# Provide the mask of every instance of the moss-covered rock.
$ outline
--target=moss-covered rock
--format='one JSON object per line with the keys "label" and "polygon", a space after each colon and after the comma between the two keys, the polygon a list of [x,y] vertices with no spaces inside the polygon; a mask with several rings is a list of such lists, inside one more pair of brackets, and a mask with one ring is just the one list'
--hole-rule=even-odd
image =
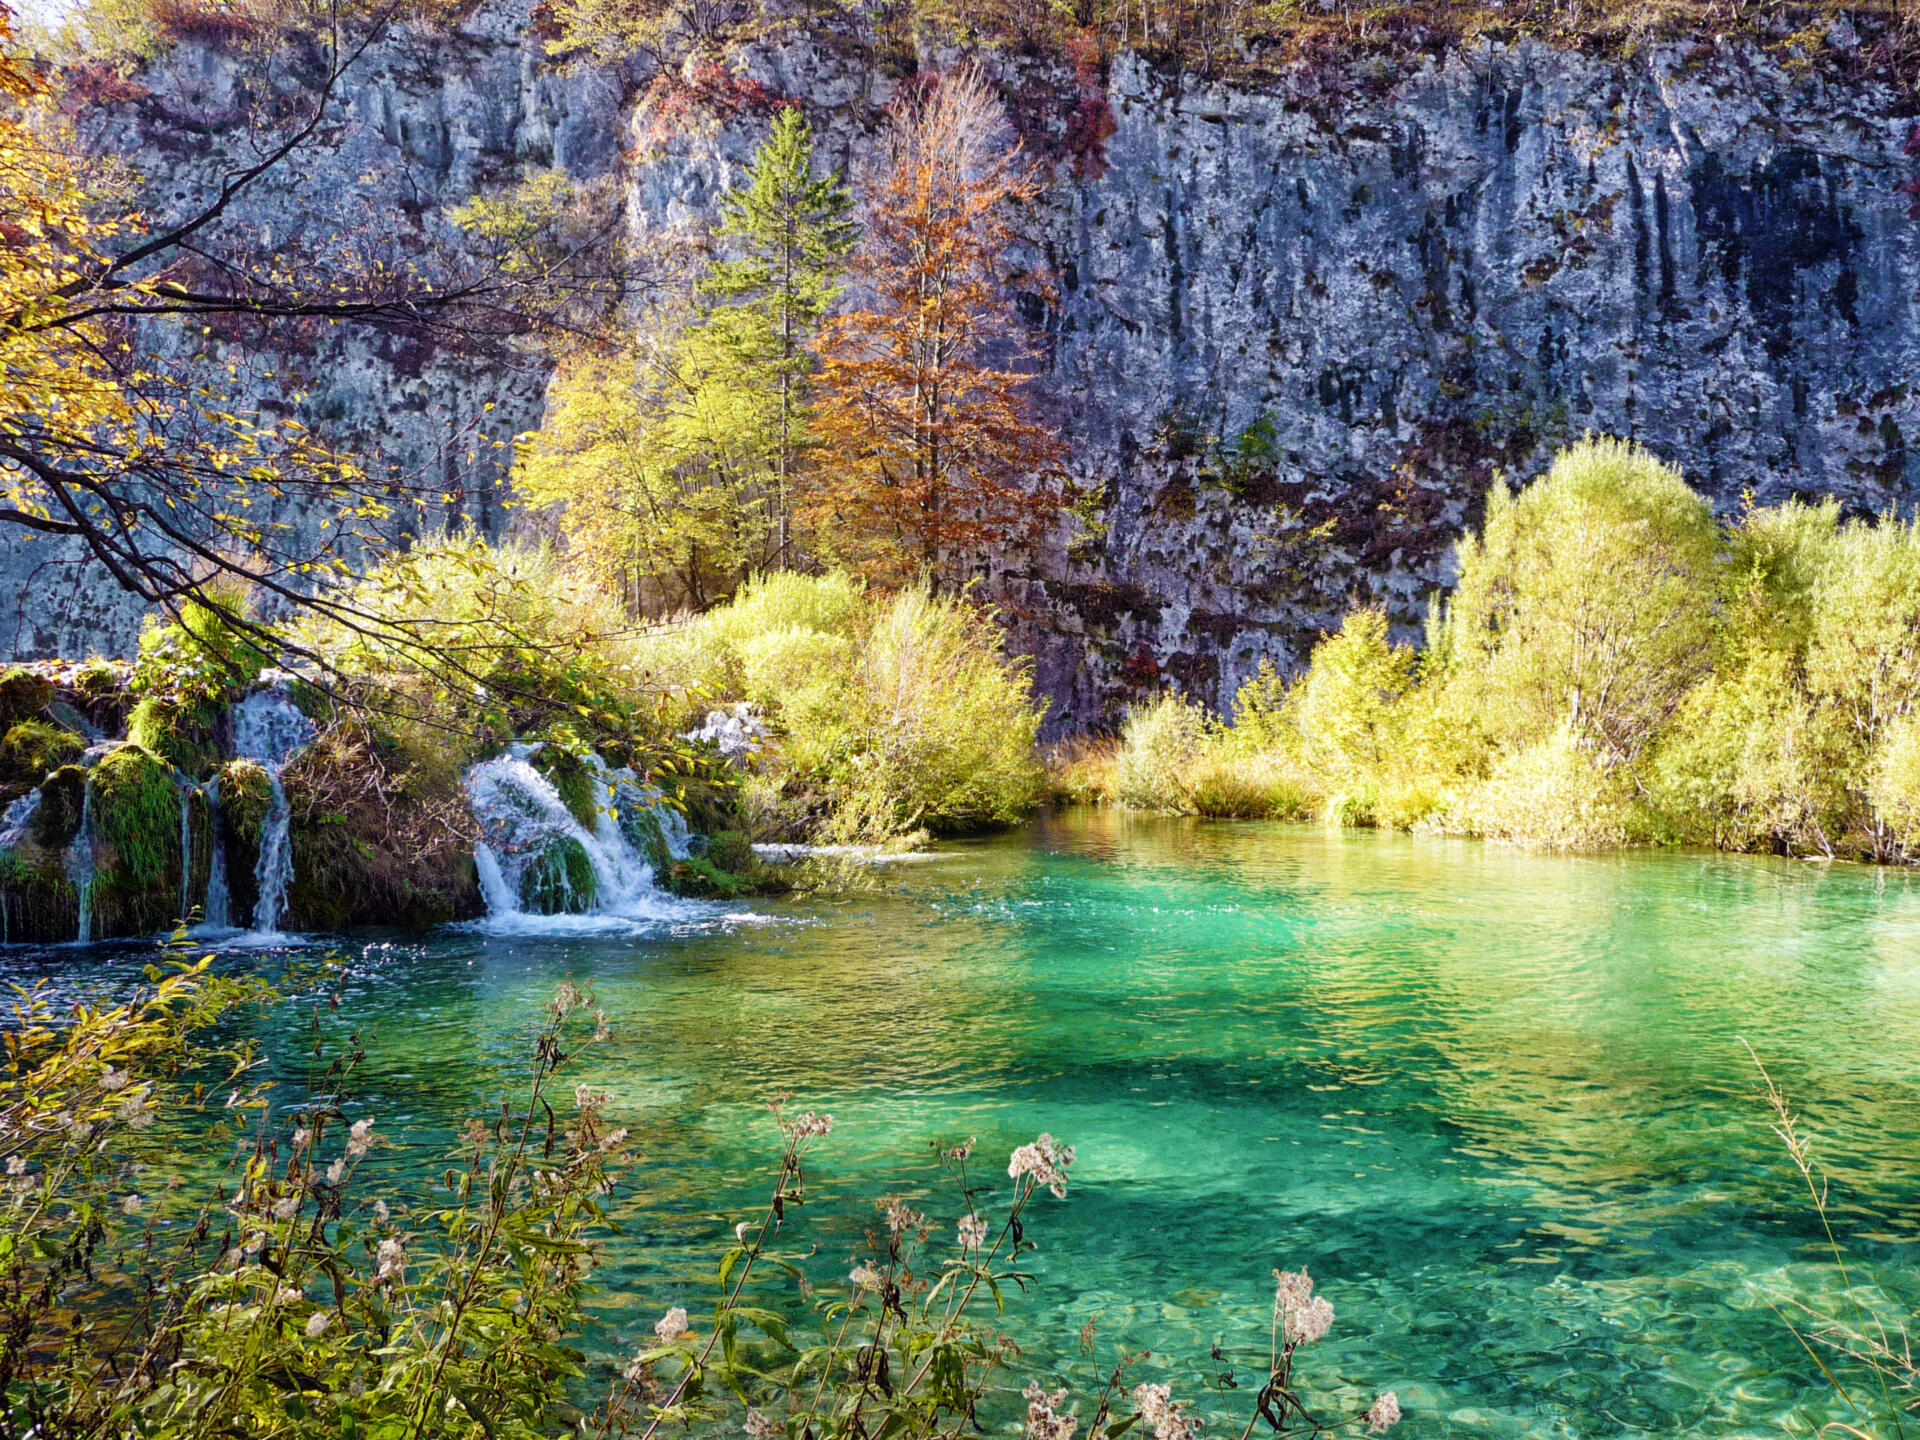
{"label": "moss-covered rock", "polygon": [[743,878],[750,878],[761,866],[760,858],[753,850],[747,836],[742,832],[730,830],[712,834],[708,837],[702,853],[707,860],[717,867]]}
{"label": "moss-covered rock", "polygon": [[178,916],[181,887],[180,793],[171,769],[157,757],[137,745],[128,744],[103,757],[91,772],[94,795],[92,812],[95,841],[94,930],[97,935],[152,933],[172,927]]}
{"label": "moss-covered rock", "polygon": [[534,754],[529,763],[552,783],[569,812],[582,827],[590,831],[597,828],[599,793],[597,772],[587,758],[562,740],[549,740]]}
{"label": "moss-covered rock", "polygon": [[67,729],[44,720],[22,720],[12,725],[0,740],[0,778],[18,782],[37,783],[55,769],[77,762],[86,748],[85,740]]}
{"label": "moss-covered rock", "polygon": [[578,914],[590,911],[597,896],[597,878],[587,852],[579,842],[568,836],[550,842],[544,850],[527,864],[520,883],[520,899],[524,909],[535,914]]}
{"label": "moss-covered rock", "polygon": [[685,897],[722,900],[732,900],[751,892],[750,886],[740,877],[720,868],[703,856],[692,856],[686,859],[674,861],[667,875],[668,888],[674,893]]}
{"label": "moss-covered rock", "polygon": [[672,858],[656,807],[636,804],[618,806],[618,825],[626,841],[645,858],[656,876],[666,876],[671,869]]}
{"label": "moss-covered rock", "polygon": [[257,901],[256,873],[264,824],[272,802],[271,781],[265,769],[253,761],[234,760],[221,767],[217,779],[220,818],[218,842],[223,845],[231,916],[235,924],[245,924],[252,915]]}
{"label": "moss-covered rock", "polygon": [[196,780],[211,774],[219,763],[219,749],[215,733],[221,710],[209,700],[151,693],[140,700],[128,716],[128,739],[164,760],[167,764]]}
{"label": "moss-covered rock", "polygon": [[69,702],[88,719],[99,734],[120,734],[127,726],[129,708],[132,702],[129,667],[96,657],[80,667],[70,678],[62,692]]}
{"label": "moss-covered rock", "polygon": [[10,729],[21,721],[37,718],[54,696],[52,682],[36,672],[15,666],[0,674],[0,732]]}
{"label": "moss-covered rock", "polygon": [[58,943],[74,939],[79,931],[77,893],[65,874],[58,853],[36,850],[0,853],[0,943]]}
{"label": "moss-covered rock", "polygon": [[35,813],[31,834],[34,842],[44,849],[55,852],[63,852],[79,830],[83,811],[88,773],[78,765],[67,765],[55,770],[41,786],[41,802]]}

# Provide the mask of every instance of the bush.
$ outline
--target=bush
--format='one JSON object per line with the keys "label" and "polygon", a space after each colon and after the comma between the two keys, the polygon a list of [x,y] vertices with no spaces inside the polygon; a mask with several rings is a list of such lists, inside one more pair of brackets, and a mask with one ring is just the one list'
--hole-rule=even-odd
{"label": "bush", "polygon": [[1201,751],[1207,732],[1205,712],[1171,690],[1146,706],[1130,713],[1124,724],[1114,765],[1113,788],[1115,802],[1126,808],[1188,814],[1193,808],[1193,797],[1187,781],[1188,770]]}

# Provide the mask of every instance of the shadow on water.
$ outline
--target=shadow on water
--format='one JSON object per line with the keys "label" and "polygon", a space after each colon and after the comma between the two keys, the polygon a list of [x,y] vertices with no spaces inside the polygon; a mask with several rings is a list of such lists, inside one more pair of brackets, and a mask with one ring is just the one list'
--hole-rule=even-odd
{"label": "shadow on water", "polygon": [[[887,873],[882,891],[850,902],[617,936],[493,936],[461,931],[345,939],[344,1009],[371,1037],[363,1106],[397,1142],[377,1157],[416,1178],[433,1170],[461,1119],[496,1102],[520,1072],[535,1013],[563,976],[593,980],[616,1034],[582,1077],[611,1089],[645,1156],[609,1254],[594,1341],[611,1352],[631,1345],[670,1302],[710,1308],[705,1280],[733,1225],[760,1197],[774,1149],[762,1104],[775,1091],[836,1115],[802,1223],[822,1278],[844,1273],[881,1192],[905,1193],[948,1234],[958,1207],[927,1147],[978,1135],[988,1184],[1005,1188],[1004,1155],[1043,1128],[1079,1146],[1072,1196],[1036,1215],[1038,1289],[1011,1302],[1008,1324],[1041,1367],[1090,1380],[1075,1337],[1093,1317],[1104,1340],[1154,1352],[1142,1373],[1207,1374],[1210,1347],[1250,1359],[1263,1346],[1273,1267],[1309,1265],[1340,1317],[1308,1373],[1324,1394],[1397,1387],[1416,1433],[1750,1435],[1829,1417],[1832,1401],[1767,1300],[1834,1286],[1753,1082],[1741,1039],[1765,1056],[1815,1129],[1854,1257],[1897,1295],[1920,1227],[1920,890],[1901,873],[1685,853],[1555,858],[1446,839],[1067,812],[1007,837],[953,846],[950,860]],[[134,950],[7,956],[12,979],[44,967],[70,986],[109,983]],[[263,1025],[287,1072],[300,1074],[292,1023]]]}

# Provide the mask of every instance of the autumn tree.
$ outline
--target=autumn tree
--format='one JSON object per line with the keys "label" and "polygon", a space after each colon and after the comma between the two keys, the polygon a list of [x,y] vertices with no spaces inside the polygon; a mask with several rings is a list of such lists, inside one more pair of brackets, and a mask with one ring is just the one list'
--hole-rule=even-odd
{"label": "autumn tree", "polygon": [[793,485],[812,454],[810,410],[814,334],[841,289],[841,274],[854,241],[850,197],[836,178],[814,178],[812,131],[797,108],[780,111],[742,184],[724,196],[715,238],[726,251],[696,284],[694,314],[677,333],[610,359],[583,354],[566,366],[550,394],[548,420],[522,453],[514,478],[523,501],[549,511],[575,554],[617,581],[635,610],[701,608],[727,597],[752,573],[790,564],[795,546],[789,523]]}
{"label": "autumn tree", "polygon": [[852,265],[864,305],[827,322],[817,347],[822,359],[817,439],[832,460],[809,477],[805,507],[819,550],[876,578],[898,582],[923,576],[936,585],[992,543],[1032,538],[1062,503],[1049,477],[1062,452],[1057,436],[1034,417],[1028,399],[1029,377],[1008,366],[1023,354],[1022,333],[1002,271],[1014,240],[1015,207],[1036,197],[1040,181],[1013,141],[1005,110],[976,69],[952,73],[901,104],[887,124],[884,161],[867,197],[864,241]]}
{"label": "autumn tree", "polygon": [[[148,605],[178,613],[190,602],[275,649],[284,644],[231,602],[236,579],[269,608],[319,610],[347,628],[431,650],[432,625],[409,628],[409,618],[361,612],[330,580],[406,524],[405,510],[429,508],[447,490],[444,477],[371,473],[291,420],[263,412],[199,344],[212,326],[253,354],[294,349],[336,326],[379,331],[417,344],[502,350],[540,328],[556,297],[578,294],[576,263],[591,245],[541,246],[443,230],[427,244],[370,227],[304,243],[280,242],[239,216],[260,186],[296,179],[308,147],[325,142],[347,74],[383,30],[379,19],[355,38],[334,29],[307,37],[319,64],[283,59],[251,81],[274,95],[275,114],[231,148],[245,158],[177,198],[178,209],[160,218],[143,211],[137,181],[89,160],[65,105],[30,59],[20,57],[0,11],[0,368],[0,533],[41,536]],[[287,408],[300,400],[277,378],[265,387]]]}

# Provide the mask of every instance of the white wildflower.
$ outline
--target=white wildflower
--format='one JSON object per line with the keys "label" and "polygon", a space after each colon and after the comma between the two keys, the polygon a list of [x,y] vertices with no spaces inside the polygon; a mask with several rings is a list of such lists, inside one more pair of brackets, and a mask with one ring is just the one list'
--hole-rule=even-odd
{"label": "white wildflower", "polygon": [[829,1114],[818,1114],[810,1109],[791,1122],[784,1123],[783,1127],[794,1141],[801,1141],[827,1135],[831,1129],[834,1118]]}
{"label": "white wildflower", "polygon": [[960,1145],[940,1151],[940,1157],[944,1160],[951,1162],[959,1162],[964,1161],[970,1157],[977,1142],[977,1137],[970,1136],[967,1141]]}
{"label": "white wildflower", "polygon": [[304,1327],[304,1334],[309,1339],[317,1339],[324,1335],[332,1321],[332,1313],[325,1311],[316,1311],[307,1321]]}
{"label": "white wildflower", "polygon": [[141,1211],[143,1202],[140,1194],[134,1193],[121,1198],[120,1205],[121,1212],[128,1215],[138,1215]]}
{"label": "white wildflower", "polygon": [[6,1175],[11,1176],[20,1176],[26,1173],[28,1163],[25,1156],[17,1154],[8,1158],[6,1165]]}
{"label": "white wildflower", "polygon": [[277,1293],[275,1299],[277,1304],[286,1305],[298,1304],[304,1301],[306,1297],[301,1290],[290,1287],[283,1287]]}
{"label": "white wildflower", "polygon": [[1063,1388],[1050,1394],[1044,1391],[1037,1381],[1030,1381],[1022,1393],[1027,1402],[1026,1433],[1028,1440],[1070,1440],[1076,1431],[1078,1422],[1076,1417],[1058,1414],[1056,1409],[1065,1403],[1068,1392]]}
{"label": "white wildflower", "polygon": [[622,1372],[623,1378],[630,1383],[641,1383],[646,1379],[648,1372],[647,1362],[643,1359],[645,1351],[637,1352]]}
{"label": "white wildflower", "polygon": [[247,1257],[259,1254],[265,1246],[268,1239],[266,1232],[262,1231],[254,1231],[247,1235],[242,1248]]}
{"label": "white wildflower", "polygon": [[119,1105],[116,1112],[119,1119],[130,1127],[136,1129],[145,1129],[155,1121],[156,1113],[150,1102],[147,1090],[142,1090],[130,1093]]}
{"label": "white wildflower", "polygon": [[735,1228],[736,1242],[743,1246],[748,1245],[754,1228],[751,1221],[740,1221]]}
{"label": "white wildflower", "polygon": [[311,1141],[311,1130],[305,1126],[295,1129],[291,1138],[291,1146],[297,1150],[305,1147]]}
{"label": "white wildflower", "polygon": [[326,1172],[326,1179],[330,1185],[339,1186],[344,1178],[346,1167],[345,1159],[336,1159],[329,1166]]}
{"label": "white wildflower", "polygon": [[117,1092],[126,1088],[129,1082],[129,1076],[126,1072],[109,1065],[102,1074],[101,1083],[102,1088],[110,1092]]}
{"label": "white wildflower", "polygon": [[558,988],[552,1008],[557,1016],[563,1017],[582,1004],[584,998],[579,990],[571,981],[567,980],[562,982]]}
{"label": "white wildflower", "polygon": [[786,1425],[756,1409],[749,1409],[742,1428],[751,1440],[775,1440],[786,1435]]}
{"label": "white wildflower", "polygon": [[610,1028],[603,1010],[595,1010],[596,1027],[593,1036],[594,1042],[605,1042],[610,1036]]}
{"label": "white wildflower", "polygon": [[1304,1269],[1299,1272],[1274,1271],[1276,1286],[1275,1309],[1284,1341],[1291,1343],[1313,1343],[1324,1337],[1330,1329],[1334,1318],[1333,1306],[1324,1298],[1312,1296],[1313,1282]]}
{"label": "white wildflower", "polygon": [[271,1209],[275,1219],[283,1221],[292,1219],[301,1210],[301,1197],[297,1194],[289,1194],[276,1201]]}
{"label": "white wildflower", "polygon": [[654,1332],[662,1344],[671,1344],[689,1330],[688,1313],[684,1307],[676,1306],[669,1309],[654,1327]]}
{"label": "white wildflower", "polygon": [[1049,1134],[1043,1132],[1033,1143],[1019,1147],[1011,1155],[1008,1170],[1009,1177],[1018,1180],[1024,1176],[1032,1176],[1035,1186],[1045,1186],[1058,1198],[1064,1198],[1067,1192],[1066,1170],[1075,1162],[1074,1147],[1060,1144]]}
{"label": "white wildflower", "polygon": [[354,1158],[362,1157],[369,1151],[372,1141],[372,1130],[375,1122],[371,1119],[362,1119],[353,1123],[350,1129],[347,1150],[348,1156]]}
{"label": "white wildflower", "polygon": [[383,1200],[375,1200],[373,1208],[374,1215],[377,1223],[384,1224],[388,1223],[390,1212],[387,1202]]}
{"label": "white wildflower", "polygon": [[1384,1433],[1401,1419],[1402,1412],[1395,1392],[1389,1390],[1379,1396],[1365,1414],[1365,1420],[1369,1433],[1378,1434]]}
{"label": "white wildflower", "polygon": [[83,1144],[91,1138],[94,1126],[90,1123],[70,1116],[65,1118],[64,1124],[69,1136],[74,1142]]}
{"label": "white wildflower", "polygon": [[976,1215],[970,1214],[962,1217],[958,1223],[958,1240],[963,1251],[971,1253],[979,1248],[987,1238],[988,1228],[984,1220]]}
{"label": "white wildflower", "polygon": [[617,1149],[627,1140],[629,1133],[624,1127],[608,1133],[600,1142],[599,1147],[602,1152],[610,1152]]}
{"label": "white wildflower", "polygon": [[1193,1432],[1190,1424],[1171,1400],[1170,1387],[1165,1385],[1143,1384],[1136,1387],[1132,1393],[1143,1420],[1157,1440],[1192,1440]]}
{"label": "white wildflower", "polygon": [[612,1094],[606,1090],[584,1083],[576,1086],[575,1097],[576,1106],[583,1111],[596,1111],[603,1108],[613,1100]]}
{"label": "white wildflower", "polygon": [[885,1285],[884,1277],[869,1264],[862,1262],[854,1267],[849,1275],[850,1282],[859,1288],[878,1290]]}
{"label": "white wildflower", "polygon": [[404,1249],[398,1239],[386,1238],[379,1242],[376,1255],[377,1265],[375,1283],[402,1278],[406,1258]]}
{"label": "white wildflower", "polygon": [[925,1223],[925,1215],[912,1209],[899,1200],[890,1198],[885,1203],[886,1220],[890,1233],[897,1236],[919,1227]]}

